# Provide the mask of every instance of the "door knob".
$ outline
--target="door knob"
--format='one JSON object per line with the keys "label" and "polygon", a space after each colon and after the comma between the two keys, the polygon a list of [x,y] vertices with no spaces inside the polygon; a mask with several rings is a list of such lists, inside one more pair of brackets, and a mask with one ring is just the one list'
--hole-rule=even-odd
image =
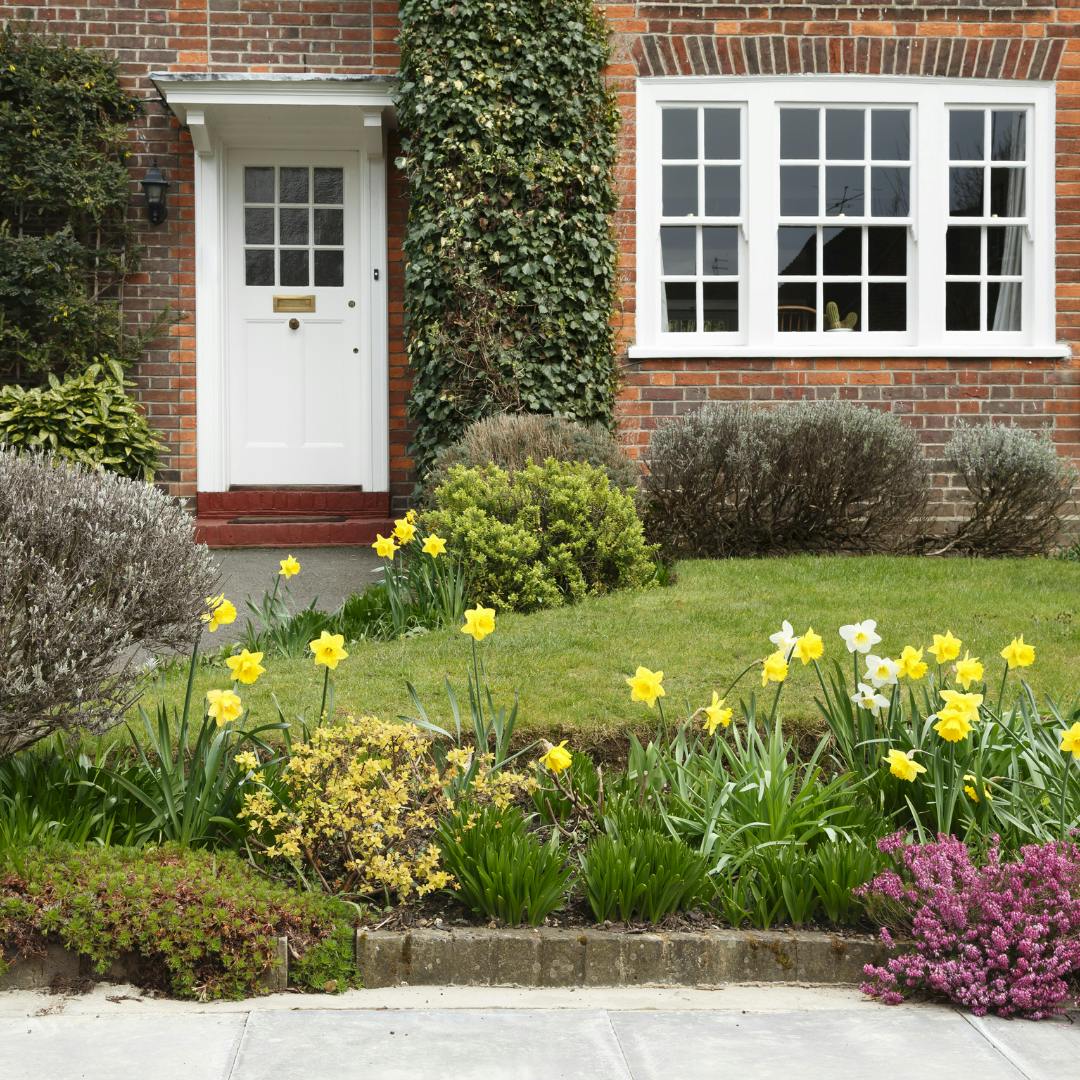
{"label": "door knob", "polygon": [[299,320],[294,317],[289,319],[288,324],[289,329],[293,330],[297,330],[299,328],[300,324]]}

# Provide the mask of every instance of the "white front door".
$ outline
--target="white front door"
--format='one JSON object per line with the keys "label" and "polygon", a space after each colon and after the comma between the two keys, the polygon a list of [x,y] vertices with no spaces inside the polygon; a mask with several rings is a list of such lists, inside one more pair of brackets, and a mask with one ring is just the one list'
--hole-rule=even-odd
{"label": "white front door", "polygon": [[247,150],[230,152],[226,208],[227,320],[227,411],[230,483],[242,485],[358,485],[368,472],[370,403],[365,400],[369,351],[362,340],[361,245],[359,154],[339,152],[265,152]]}

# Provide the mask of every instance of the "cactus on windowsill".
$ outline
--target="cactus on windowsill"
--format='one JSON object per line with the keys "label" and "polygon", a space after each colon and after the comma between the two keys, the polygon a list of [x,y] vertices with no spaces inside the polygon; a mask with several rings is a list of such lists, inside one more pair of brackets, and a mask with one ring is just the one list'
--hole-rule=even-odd
{"label": "cactus on windowsill", "polygon": [[857,323],[858,317],[857,313],[851,311],[841,321],[837,304],[830,300],[826,305],[824,319],[827,331],[835,331],[839,330],[850,331],[854,329]]}

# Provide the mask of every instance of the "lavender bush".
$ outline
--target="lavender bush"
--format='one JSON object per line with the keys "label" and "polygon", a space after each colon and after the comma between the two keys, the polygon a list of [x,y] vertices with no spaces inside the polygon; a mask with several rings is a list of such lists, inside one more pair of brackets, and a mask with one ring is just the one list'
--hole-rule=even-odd
{"label": "lavender bush", "polygon": [[905,843],[902,833],[880,840],[879,847],[897,857],[898,868],[882,873],[858,890],[873,910],[888,912],[894,925],[880,931],[886,946],[894,947],[893,930],[911,935],[913,950],[892,957],[885,966],[866,965],[863,992],[888,1004],[899,1004],[909,992],[922,990],[939,994],[979,1015],[1019,1016],[1037,1020],[1052,1015],[1070,999],[1070,982],[1080,971],[1080,849],[1073,843],[1059,842],[1025,846],[1014,861],[1003,861],[995,840],[983,865],[976,865],[965,842],[942,833],[936,842],[921,844]]}

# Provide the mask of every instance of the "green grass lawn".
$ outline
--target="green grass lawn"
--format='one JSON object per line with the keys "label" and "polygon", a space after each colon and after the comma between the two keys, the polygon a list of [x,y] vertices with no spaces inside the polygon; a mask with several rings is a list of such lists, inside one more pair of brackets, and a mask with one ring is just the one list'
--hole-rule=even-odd
{"label": "green grass lawn", "polygon": [[[825,639],[826,657],[851,662],[836,629],[843,623],[876,618],[884,652],[896,656],[904,644],[929,645],[932,633],[950,629],[986,663],[988,681],[996,687],[1001,667],[998,651],[1017,632],[1037,647],[1037,662],[1025,672],[1035,691],[1069,704],[1080,695],[1080,564],[1053,560],[970,560],[922,558],[801,556],[780,559],[683,562],[673,586],[623,593],[544,613],[498,616],[497,631],[480,645],[496,697],[511,700],[515,688],[520,694],[520,731],[572,739],[580,747],[596,746],[629,729],[651,730],[656,714],[630,701],[625,678],[639,664],[664,671],[669,719],[703,703],[713,688],[722,690],[746,664],[772,650],[768,638],[786,617],[800,634],[810,623]],[[405,681],[412,681],[431,714],[448,717],[443,681],[448,674],[463,702],[470,641],[455,629],[392,643],[356,642],[334,675],[337,710],[394,717],[411,711]],[[240,688],[256,722],[276,716],[270,697],[275,694],[288,716],[317,713],[322,674],[310,661],[266,658],[267,672],[255,686]],[[814,673],[794,662],[780,709],[788,724],[816,725]],[[143,699],[148,707],[160,692],[179,703],[184,689],[184,672],[170,671]],[[228,671],[221,665],[201,669],[196,682],[200,696],[211,686],[228,686]],[[758,682],[754,672],[739,687],[746,695]]]}

